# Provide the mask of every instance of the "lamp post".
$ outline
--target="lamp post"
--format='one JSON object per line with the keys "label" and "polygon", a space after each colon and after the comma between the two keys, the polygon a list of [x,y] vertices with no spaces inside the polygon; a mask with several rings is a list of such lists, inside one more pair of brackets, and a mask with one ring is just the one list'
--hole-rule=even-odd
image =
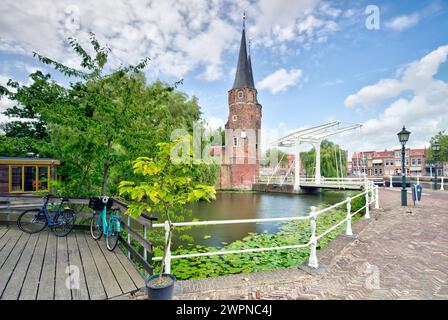
{"label": "lamp post", "polygon": [[409,140],[410,132],[405,129],[404,125],[403,128],[397,135],[400,142],[402,146],[402,176],[402,183],[401,198],[401,202],[402,206],[407,206],[407,200],[406,179],[405,158],[405,146],[407,141]]}
{"label": "lamp post", "polygon": [[438,156],[440,149],[440,145],[438,142],[434,142],[432,146],[433,154],[433,166],[435,171],[434,176],[434,190],[437,190],[437,182],[438,184],[437,177],[437,166]]}

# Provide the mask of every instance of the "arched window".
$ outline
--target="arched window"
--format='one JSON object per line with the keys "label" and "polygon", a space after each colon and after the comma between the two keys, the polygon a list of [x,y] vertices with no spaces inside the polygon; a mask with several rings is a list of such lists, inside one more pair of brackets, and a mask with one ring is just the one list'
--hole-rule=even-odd
{"label": "arched window", "polygon": [[233,121],[237,121],[237,115],[233,115],[232,118]]}
{"label": "arched window", "polygon": [[238,91],[237,95],[238,93],[238,99],[242,100],[244,97],[244,92],[242,91]]}

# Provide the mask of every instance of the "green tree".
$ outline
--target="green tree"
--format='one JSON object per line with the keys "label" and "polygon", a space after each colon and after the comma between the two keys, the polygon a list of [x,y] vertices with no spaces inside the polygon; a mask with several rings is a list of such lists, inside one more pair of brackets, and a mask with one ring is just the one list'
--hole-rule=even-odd
{"label": "green tree", "polygon": [[[139,216],[143,211],[158,213],[161,218],[168,222],[170,228],[166,242],[163,257],[165,258],[171,242],[172,230],[172,221],[183,220],[185,215],[191,214],[191,209],[187,209],[186,205],[201,200],[209,201],[215,198],[216,191],[214,187],[202,183],[195,179],[205,164],[201,161],[197,161],[193,156],[192,136],[184,136],[171,143],[159,143],[157,153],[154,158],[140,157],[136,160],[133,166],[134,174],[143,178],[136,181],[121,181],[120,186],[120,194],[128,197],[133,201],[128,208],[128,213],[133,216]],[[163,258],[160,270],[159,280],[161,281],[164,268],[164,260]]]}
{"label": "green tree", "polygon": [[267,166],[275,166],[278,164],[283,165],[288,164],[289,160],[288,158],[288,154],[279,149],[276,148],[266,149],[263,159],[263,164]]}
{"label": "green tree", "polygon": [[[346,151],[340,149],[339,145],[337,145],[327,140],[323,140],[321,144],[321,175],[325,177],[339,177],[347,175],[347,155]],[[313,176],[315,172],[315,160],[316,152],[314,147],[307,152],[301,153],[301,159],[302,165],[307,176]],[[341,170],[341,161],[342,163],[342,173]]]}
{"label": "green tree", "polygon": [[[100,45],[92,33],[89,40],[95,54],[91,55],[72,38],[69,43],[73,49],[81,58],[81,71],[65,66],[58,62],[35,53],[36,57],[43,63],[50,65],[68,77],[73,77],[76,81],[65,87],[52,80],[50,74],[44,75],[39,71],[32,74],[33,83],[28,86],[22,86],[10,80],[7,87],[0,87],[0,95],[7,97],[15,102],[15,106],[6,111],[6,115],[23,118],[19,121],[2,124],[6,134],[0,138],[0,148],[2,155],[17,156],[25,156],[30,153],[60,159],[62,164],[58,172],[63,178],[61,192],[81,196],[100,193],[117,194],[119,181],[131,175],[130,163],[139,156],[153,156],[157,149],[157,143],[170,141],[171,132],[175,129],[182,128],[192,132],[193,123],[199,120],[201,114],[196,98],[190,98],[175,88],[180,82],[171,86],[158,81],[148,86],[141,70],[145,67],[148,59],[144,59],[135,66],[122,67],[108,74],[106,66],[110,49]],[[202,174],[203,178],[216,181],[215,172],[208,166]]]}
{"label": "green tree", "polygon": [[426,150],[426,155],[428,163],[429,162],[440,161],[447,162],[448,160],[448,134],[445,133],[445,131],[441,131],[434,136],[430,139],[430,144],[432,145],[436,142],[440,144],[440,150],[438,154],[438,158],[436,159],[433,151],[431,147]]}

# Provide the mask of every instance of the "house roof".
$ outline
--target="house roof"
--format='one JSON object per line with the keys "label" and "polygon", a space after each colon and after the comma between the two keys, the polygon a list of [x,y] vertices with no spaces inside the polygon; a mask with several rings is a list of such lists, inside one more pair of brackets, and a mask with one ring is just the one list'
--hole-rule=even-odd
{"label": "house roof", "polygon": [[51,158],[41,158],[13,157],[0,157],[0,164],[7,165],[11,164],[12,165],[16,164],[17,165],[26,165],[41,164],[45,165],[46,164],[48,165],[53,164],[58,165],[61,163],[60,160],[55,159]]}

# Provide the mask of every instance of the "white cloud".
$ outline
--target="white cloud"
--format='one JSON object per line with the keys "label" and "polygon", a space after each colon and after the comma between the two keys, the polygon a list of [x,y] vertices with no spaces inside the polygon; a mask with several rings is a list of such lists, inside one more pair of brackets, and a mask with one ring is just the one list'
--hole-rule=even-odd
{"label": "white cloud", "polygon": [[419,22],[420,18],[419,14],[415,13],[414,14],[408,15],[397,16],[390,20],[385,22],[385,26],[388,28],[399,31],[409,28],[414,26]]}
{"label": "white cloud", "polygon": [[210,129],[214,129],[223,128],[224,130],[225,122],[222,118],[221,118],[213,116],[208,116],[210,117],[205,117],[205,120],[207,124]]}
{"label": "white cloud", "polygon": [[[308,48],[314,43],[326,41],[329,33],[336,31],[336,23],[332,20],[340,14],[340,10],[320,0],[304,0],[300,1],[280,0],[237,1],[227,0],[198,0],[128,1],[124,0],[110,1],[103,0],[91,1],[75,1],[63,0],[59,1],[43,0],[38,4],[32,0],[15,1],[11,0],[2,0],[0,4],[2,15],[0,22],[0,52],[11,52],[23,55],[30,55],[34,50],[74,67],[79,66],[79,61],[65,41],[70,36],[79,39],[83,44],[87,44],[87,31],[93,31],[101,42],[109,45],[112,50],[111,62],[113,67],[135,63],[144,57],[151,57],[151,62],[148,69],[157,76],[162,75],[180,78],[195,70],[206,80],[216,80],[227,73],[223,68],[223,56],[228,51],[236,51],[240,35],[241,21],[241,13],[246,9],[248,16],[248,36],[254,37],[254,47],[259,45],[280,47],[284,43],[299,41],[299,37],[303,37],[303,45]],[[27,26],[19,31],[18,26]]]}
{"label": "white cloud", "polygon": [[303,75],[303,71],[300,69],[292,69],[288,71],[282,68],[269,75],[258,83],[257,86],[260,90],[268,89],[274,94],[285,91],[289,87],[296,85],[298,81]]}
{"label": "white cloud", "polygon": [[[368,105],[388,99],[395,99],[381,114],[364,122],[360,135],[354,139],[351,148],[358,150],[384,149],[398,147],[398,142],[396,134],[404,124],[412,132],[409,144],[415,147],[422,147],[427,145],[430,138],[438,132],[448,128],[448,83],[435,78],[441,65],[447,61],[448,53],[448,44],[438,48],[420,59],[409,64],[404,70],[399,73],[397,79],[384,79],[371,86],[364,87],[355,94],[349,96],[345,101],[346,106],[351,107],[358,105]],[[407,97],[403,97],[404,93],[408,93]]]}
{"label": "white cloud", "polygon": [[[4,112],[9,108],[14,106],[14,102],[4,96],[0,96],[0,123],[8,121],[10,118],[4,115],[3,112]],[[0,85],[5,86],[12,77],[11,77],[7,75],[1,75],[0,73]]]}

